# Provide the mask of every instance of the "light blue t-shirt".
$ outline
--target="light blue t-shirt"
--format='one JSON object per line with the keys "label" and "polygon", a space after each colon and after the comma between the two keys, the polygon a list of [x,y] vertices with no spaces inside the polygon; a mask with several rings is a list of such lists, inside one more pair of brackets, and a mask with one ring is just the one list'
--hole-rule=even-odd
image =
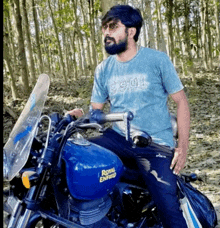
{"label": "light blue t-shirt", "polygon": [[[110,113],[130,111],[134,114],[134,118],[131,122],[131,132],[135,130],[147,132],[152,138],[155,143],[174,147],[173,136],[169,112],[167,104],[168,95],[175,93],[183,89],[183,86],[178,76],[172,63],[166,54],[149,48],[141,47],[137,54],[129,61],[125,62],[121,62],[117,60],[115,55],[109,57],[97,66],[95,73],[91,102],[98,103],[105,103],[108,99],[110,102]],[[118,122],[114,124],[113,129],[120,134],[124,136],[125,134],[125,127],[123,122]]]}

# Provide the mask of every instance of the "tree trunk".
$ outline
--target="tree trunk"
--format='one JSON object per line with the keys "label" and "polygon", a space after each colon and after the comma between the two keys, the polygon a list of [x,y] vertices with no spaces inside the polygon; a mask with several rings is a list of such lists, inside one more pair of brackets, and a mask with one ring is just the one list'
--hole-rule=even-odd
{"label": "tree trunk", "polygon": [[37,54],[39,62],[39,67],[40,73],[43,73],[44,69],[41,50],[40,44],[39,29],[39,25],[37,17],[37,11],[36,9],[35,0],[32,0],[32,5],[33,15],[35,31],[36,44],[37,50]]}
{"label": "tree trunk", "polygon": [[146,31],[146,27],[144,15],[146,15],[145,12],[145,7],[146,9],[144,2],[144,0],[141,0],[141,4],[143,15],[143,23],[142,27],[143,35],[143,42],[141,44],[145,47],[147,47],[147,40]]}
{"label": "tree trunk", "polygon": [[173,17],[173,0],[168,0],[166,1],[167,9],[167,16],[168,30],[168,34],[169,40],[168,45],[169,55],[172,61],[174,60],[174,56],[173,54],[174,48],[173,31],[172,21]]}
{"label": "tree trunk", "polygon": [[18,119],[18,117],[16,113],[10,108],[6,105],[4,105],[3,108],[3,113],[7,112],[16,122]]}
{"label": "tree trunk", "polygon": [[183,60],[183,48],[180,32],[179,18],[177,12],[177,0],[175,2],[175,13],[176,11],[175,16],[176,25],[177,41],[179,42],[177,42],[179,45],[179,51],[177,53],[179,54],[176,54],[179,59],[180,59],[183,75],[186,75],[186,67]]}
{"label": "tree trunk", "polygon": [[91,34],[91,38],[92,52],[92,59],[93,61],[92,72],[94,72],[97,65],[97,58],[96,47],[95,34],[94,17],[94,4],[93,0],[92,0],[90,1],[89,2],[89,20],[90,20],[89,22]]}
{"label": "tree trunk", "polygon": [[13,39],[15,35],[14,35],[16,32],[14,26],[12,26],[12,17],[11,13],[13,13],[10,11],[14,9],[11,6],[9,12],[8,17],[8,21],[7,19],[8,25],[8,31],[9,37],[8,41],[7,41],[10,46],[11,44],[11,48],[13,55],[12,54],[10,58],[12,61],[11,67],[15,73],[16,65],[18,65],[17,57],[16,53],[16,49],[14,41],[14,39]]}
{"label": "tree trunk", "polygon": [[219,0],[215,0],[214,7],[215,16],[216,30],[216,46],[217,52],[216,50],[218,57],[219,55],[219,63],[220,61],[220,33],[219,29],[220,31],[219,26],[220,26],[219,23],[219,9],[220,5]]}
{"label": "tree trunk", "polygon": [[[101,7],[102,17],[104,17],[104,16],[107,12],[108,11],[109,11],[111,7],[115,5],[115,0],[101,0]],[[104,59],[106,59],[108,56],[107,52],[105,50],[103,42],[104,38],[102,35],[102,47]]]}
{"label": "tree trunk", "polygon": [[[58,5],[59,17],[61,21],[61,24],[63,25],[59,26],[59,27],[61,31],[61,34],[62,38],[61,38],[63,45],[62,44],[63,50],[62,55],[63,53],[63,59],[65,59],[64,64],[65,65],[66,77],[68,78],[69,71],[68,73],[69,65],[68,56],[67,52],[68,46],[66,42],[65,26],[63,26],[65,23],[63,19],[63,17],[67,17],[62,15],[65,14],[65,10],[64,9],[61,1],[58,1]],[[65,5],[65,2],[64,3]]]}
{"label": "tree trunk", "polygon": [[50,0],[48,0],[48,4],[50,11],[53,24],[54,28],[57,41],[59,51],[60,61],[61,66],[64,79],[65,86],[67,86],[67,80],[66,75],[65,66],[64,62],[63,57],[61,46],[59,38],[59,36],[56,24],[53,13],[50,2]]}
{"label": "tree trunk", "polygon": [[184,27],[185,25],[184,30],[185,37],[186,47],[186,52],[187,50],[188,57],[190,61],[192,60],[191,49],[190,43],[189,30],[189,12],[190,12],[188,0],[184,0],[184,11],[185,23]]}
{"label": "tree trunk", "polygon": [[29,24],[27,15],[26,4],[26,0],[22,0],[23,17],[24,19],[24,28],[26,36],[27,46],[29,55],[30,65],[31,80],[31,84],[34,85],[35,85],[36,81],[35,68],[35,63],[34,63],[32,47],[30,35]]}
{"label": "tree trunk", "polygon": [[[42,33],[44,38],[43,39],[44,48],[44,52],[46,56],[46,61],[44,63],[44,69],[46,64],[47,67],[48,65],[49,76],[53,75],[52,74],[52,68],[51,63],[52,59],[51,52],[51,48],[50,44],[51,40],[49,37],[51,37],[51,34],[48,32],[51,31],[47,29],[47,24],[46,26],[43,22],[42,24]],[[41,11],[39,16],[42,16],[40,17],[46,18],[46,14],[49,12],[43,10]]]}
{"label": "tree trunk", "polygon": [[209,69],[212,69],[213,68],[212,57],[212,41],[211,32],[210,28],[211,26],[209,18],[209,4],[207,0],[206,1],[206,26],[207,24],[206,29],[207,27],[206,32],[207,30],[208,50],[209,54],[208,55],[208,63]]}
{"label": "tree trunk", "polygon": [[201,0],[201,4],[200,8],[201,7],[200,11],[201,13],[201,17],[202,33],[201,42],[202,50],[204,65],[205,69],[208,69],[208,62],[207,53],[206,42],[207,44],[206,36],[206,32],[205,17],[205,7],[204,0]]}
{"label": "tree trunk", "polygon": [[154,49],[155,49],[155,45],[154,32],[152,21],[151,5],[151,0],[147,0],[145,1],[146,7],[145,5],[146,9],[146,15],[145,13],[146,18],[146,22],[148,26],[148,39],[149,39],[148,43],[148,47]]}
{"label": "tree trunk", "polygon": [[78,36],[76,42],[77,42],[78,50],[78,55],[79,65],[78,76],[82,76],[83,68],[82,56],[80,44],[80,39],[78,35],[78,34],[76,35]]}
{"label": "tree trunk", "polygon": [[196,57],[199,58],[200,58],[200,47],[199,49],[200,44],[201,32],[201,28],[200,24],[201,24],[199,12],[199,6],[197,3],[197,6],[194,11],[195,19],[194,18],[196,27],[195,30],[196,28]]}
{"label": "tree trunk", "polygon": [[7,34],[4,35],[5,39],[3,43],[4,43],[3,56],[6,62],[11,78],[11,86],[12,96],[13,100],[15,100],[19,97],[18,94],[16,84],[16,80],[12,66],[11,61],[9,54],[8,41]]}
{"label": "tree trunk", "polygon": [[161,4],[160,0],[155,0],[156,7],[157,11],[157,49],[166,53],[167,53],[166,46],[163,33],[162,22],[161,15],[161,11],[160,6],[161,8]]}
{"label": "tree trunk", "polygon": [[[143,27],[142,25],[143,33],[143,45],[144,47],[148,47],[147,42],[146,29],[146,25],[144,20],[143,23]],[[155,46],[155,48],[156,48],[156,47]]]}
{"label": "tree trunk", "polygon": [[[80,30],[79,25],[77,13],[77,6],[75,1],[73,0],[71,1],[73,1],[74,9],[75,21],[75,25],[78,36],[79,41],[78,39],[79,44],[78,44],[80,48],[78,50],[80,54],[79,55],[81,59],[80,61],[81,72],[86,71],[84,70],[88,67],[87,66],[85,55],[85,50],[83,44],[83,37],[81,32],[81,28]],[[82,60],[83,58],[83,62]]]}
{"label": "tree trunk", "polygon": [[115,5],[115,0],[101,0],[101,4],[102,16],[103,16],[107,13],[108,9],[109,11],[111,7]]}
{"label": "tree trunk", "polygon": [[73,56],[73,64],[74,78],[77,79],[77,66],[76,59],[76,55],[75,48],[76,50],[75,45],[75,37],[76,35],[75,28],[72,33],[73,33],[73,36],[70,35],[70,41],[71,39],[70,46],[72,50]]}
{"label": "tree trunk", "polygon": [[[90,45],[90,41],[86,32],[85,34],[87,45],[87,56],[89,64],[88,69],[88,73],[91,74],[90,70],[91,70],[92,65],[91,54]],[[86,20],[86,16],[85,14],[83,5],[82,0],[80,0],[81,12],[82,12],[84,25],[88,22]],[[93,75],[93,72],[92,73]]]}
{"label": "tree trunk", "polygon": [[19,0],[14,0],[15,13],[16,25],[18,33],[18,46],[19,52],[18,56],[20,64],[21,70],[21,76],[23,88],[26,94],[27,94],[31,91],[30,90],[28,79],[27,66],[25,50],[23,35],[22,26],[22,20],[20,12],[20,7]]}

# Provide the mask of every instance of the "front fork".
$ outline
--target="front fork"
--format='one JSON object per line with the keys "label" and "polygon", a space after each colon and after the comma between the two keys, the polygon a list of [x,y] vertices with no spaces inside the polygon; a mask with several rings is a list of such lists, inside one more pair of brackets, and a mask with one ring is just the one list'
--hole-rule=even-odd
{"label": "front fork", "polygon": [[30,218],[32,212],[36,210],[38,206],[39,198],[48,170],[48,166],[43,166],[38,168],[39,173],[42,173],[39,178],[40,180],[37,185],[32,186],[30,189],[27,193],[26,197],[21,201],[13,196],[11,196],[11,202],[9,199],[7,202],[11,208],[11,216],[9,220],[8,227],[9,228],[23,228],[27,225]]}
{"label": "front fork", "polygon": [[10,220],[9,221],[8,228],[22,228],[26,227],[26,226],[28,222],[32,211],[28,209],[25,209],[25,212],[21,215],[23,207],[22,205],[19,205],[20,207],[16,214],[16,216],[11,216]]}
{"label": "front fork", "polygon": [[[32,210],[27,208],[27,205],[25,204],[21,201],[15,198],[14,197],[14,201],[16,201],[13,206],[14,206],[13,211],[9,220],[8,227],[9,228],[22,228],[26,227],[27,224],[29,220],[30,216],[32,212]],[[38,187],[34,186],[29,190],[28,194],[25,199],[28,201],[32,201],[35,197],[34,198],[37,188]]]}

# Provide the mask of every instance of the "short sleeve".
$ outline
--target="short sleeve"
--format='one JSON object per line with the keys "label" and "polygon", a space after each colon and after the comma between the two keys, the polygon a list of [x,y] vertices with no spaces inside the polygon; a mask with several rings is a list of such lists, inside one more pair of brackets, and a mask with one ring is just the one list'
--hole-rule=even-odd
{"label": "short sleeve", "polygon": [[177,92],[178,92],[184,88],[184,87],[179,77],[178,76],[173,64],[167,55],[164,53],[162,60],[161,73],[161,75],[163,83],[164,88],[168,93],[169,94],[173,94]]}
{"label": "short sleeve", "polygon": [[96,67],[94,79],[93,89],[92,91],[91,102],[96,103],[105,103],[108,97],[108,91],[105,85],[106,85],[105,80],[104,74],[102,70],[102,66],[101,64]]}

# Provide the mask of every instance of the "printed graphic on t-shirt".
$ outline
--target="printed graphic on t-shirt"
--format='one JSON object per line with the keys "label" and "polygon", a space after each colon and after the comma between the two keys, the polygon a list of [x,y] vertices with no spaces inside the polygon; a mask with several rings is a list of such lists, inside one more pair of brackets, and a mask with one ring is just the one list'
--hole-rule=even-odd
{"label": "printed graphic on t-shirt", "polygon": [[133,92],[145,90],[148,88],[149,84],[149,83],[146,79],[147,76],[145,75],[137,75],[131,74],[133,75],[120,76],[116,77],[112,77],[110,80],[110,95],[117,94],[128,92]]}

